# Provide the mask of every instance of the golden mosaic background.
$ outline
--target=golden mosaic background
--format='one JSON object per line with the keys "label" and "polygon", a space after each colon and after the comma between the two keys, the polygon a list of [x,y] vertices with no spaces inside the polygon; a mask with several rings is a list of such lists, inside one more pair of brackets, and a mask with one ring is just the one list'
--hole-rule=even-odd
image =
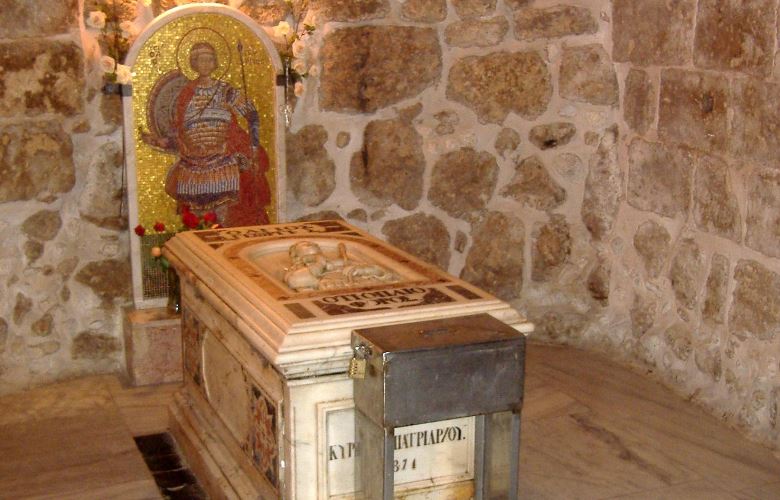
{"label": "golden mosaic background", "polygon": [[[157,221],[163,221],[169,227],[180,227],[181,222],[175,211],[176,202],[163,191],[168,170],[176,161],[175,155],[156,150],[141,140],[141,132],[150,132],[146,108],[150,93],[158,79],[173,70],[179,69],[190,78],[194,77],[188,63],[189,48],[196,42],[205,41],[212,43],[217,52],[219,66],[213,75],[239,89],[244,88],[238,48],[239,40],[243,46],[243,57],[247,96],[251,99],[260,116],[260,142],[269,155],[270,167],[266,175],[273,199],[267,211],[271,222],[277,222],[277,169],[275,108],[275,71],[265,47],[252,30],[237,20],[224,15],[211,13],[198,13],[174,20],[161,28],[142,46],[133,68],[133,102],[138,210],[138,221],[148,229]],[[246,129],[246,121],[239,116],[239,123]]]}

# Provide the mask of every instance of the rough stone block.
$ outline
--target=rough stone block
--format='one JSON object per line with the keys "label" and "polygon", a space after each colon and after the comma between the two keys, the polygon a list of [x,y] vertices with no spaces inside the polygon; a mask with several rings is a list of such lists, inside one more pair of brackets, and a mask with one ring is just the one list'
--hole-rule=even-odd
{"label": "rough stone block", "polygon": [[531,156],[517,163],[514,176],[510,183],[502,189],[501,195],[515,200],[527,206],[540,210],[549,211],[561,205],[566,200],[566,191],[552,178],[542,162],[537,156]]}
{"label": "rough stone block", "polygon": [[674,69],[668,69],[661,72],[660,108],[658,129],[660,137],[670,142],[684,143],[706,151],[726,152],[728,148],[728,121],[727,112],[729,104],[729,92],[728,79],[724,76]]}
{"label": "rough stone block", "polygon": [[629,312],[632,324],[632,334],[637,338],[642,337],[653,325],[655,321],[655,317],[657,310],[657,302],[638,295],[634,297],[634,301]]}
{"label": "rough stone block", "polygon": [[568,260],[571,253],[572,241],[569,227],[564,217],[556,213],[547,224],[541,225],[534,230],[534,245],[532,249],[532,280],[539,282],[548,281],[554,277]]}
{"label": "rough stone block", "polygon": [[553,123],[534,126],[529,133],[529,140],[540,149],[545,150],[568,144],[576,133],[576,128],[574,124],[565,122],[557,122]]}
{"label": "rough stone block", "polygon": [[275,25],[286,18],[290,11],[289,7],[284,0],[244,0],[239,7],[239,10],[246,14],[261,25]]}
{"label": "rough stone block", "polygon": [[19,291],[16,296],[16,299],[13,310],[13,323],[17,326],[21,324],[24,319],[27,315],[32,309],[33,303],[31,299]]}
{"label": "rough stone block", "polygon": [[747,228],[745,242],[749,247],[772,257],[780,257],[780,235],[777,230],[780,225],[780,172],[772,170],[755,172],[748,180],[748,200],[746,222]]}
{"label": "rough stone block", "polygon": [[655,117],[658,99],[649,76],[644,70],[632,68],[626,77],[624,94],[623,109],[624,118],[630,128],[639,134],[646,134],[655,121]]}
{"label": "rough stone block", "polygon": [[696,0],[678,0],[669,2],[626,0],[613,0],[612,5],[613,43],[613,59],[618,62],[631,62],[640,66],[659,65],[682,65],[691,60]]}
{"label": "rough stone block", "polygon": [[41,210],[26,219],[23,223],[21,229],[28,236],[43,241],[48,241],[53,239],[58,233],[62,225],[62,220],[59,212],[51,210]]}
{"label": "rough stone block", "polygon": [[702,230],[728,238],[738,242],[741,238],[741,216],[739,210],[739,204],[730,178],[728,164],[714,157],[708,156],[701,156],[696,171],[694,186],[694,216],[697,226]]}
{"label": "rough stone block", "polygon": [[422,148],[422,138],[412,125],[400,119],[370,121],[365,130],[362,150],[353,156],[350,169],[351,190],[364,202],[375,205],[386,206],[395,203],[407,210],[412,210],[417,206],[422,196],[422,179],[425,168],[425,160]]}
{"label": "rough stone block", "polygon": [[126,363],[129,378],[132,385],[137,386],[178,382],[182,380],[182,350],[181,319],[180,315],[172,315],[164,308],[139,310],[131,309],[125,310],[124,323],[124,335]]}
{"label": "rough stone block", "polygon": [[705,347],[697,349],[694,353],[694,360],[697,368],[702,372],[709,376],[712,380],[716,382],[720,380],[722,373],[722,364],[720,351],[716,346],[707,348]]}
{"label": "rough stone block", "polygon": [[[104,123],[109,131],[113,131],[121,125],[123,120],[123,112],[121,98],[119,95],[112,94],[110,95],[99,95],[100,105],[100,112]],[[84,124],[90,126],[89,121]]]}
{"label": "rough stone block", "polygon": [[444,270],[448,269],[450,257],[450,235],[444,223],[435,216],[420,213],[389,221],[382,228],[382,232],[389,243],[410,253],[431,264],[435,265]]}
{"label": "rough stone block", "polygon": [[690,357],[693,351],[693,343],[692,341],[693,333],[688,325],[684,323],[678,322],[667,329],[664,335],[664,342],[678,359],[682,361],[687,361]]}
{"label": "rough stone block", "polygon": [[307,125],[296,133],[288,133],[286,141],[287,185],[294,199],[309,207],[317,206],[327,199],[335,189],[335,164],[324,147],[328,139],[328,133],[322,125]]}
{"label": "rough stone block", "polygon": [[443,21],[447,15],[447,5],[446,0],[406,0],[401,7],[401,15],[404,19],[417,22],[424,22],[431,23]]}
{"label": "rough stone block", "polygon": [[457,14],[462,18],[479,17],[489,15],[495,11],[496,4],[496,0],[450,0]]}
{"label": "rough stone block", "polygon": [[488,212],[475,226],[472,232],[473,244],[466,258],[465,265],[461,273],[462,278],[504,300],[510,300],[519,297],[522,289],[523,277],[525,232],[523,222],[517,217],[497,212]]}
{"label": "rough stone block", "polygon": [[510,112],[515,112],[527,119],[534,119],[546,110],[551,98],[552,88],[549,70],[539,54],[534,51],[526,52],[499,52],[481,56],[470,56],[456,61],[450,71],[446,94],[447,98],[473,109],[481,123],[502,123]]}
{"label": "rough stone block", "polygon": [[719,254],[715,254],[712,259],[708,278],[706,284],[706,289],[704,304],[702,310],[702,317],[706,322],[721,324],[724,322],[724,315],[726,308],[727,293],[729,281],[729,262],[727,258]]}
{"label": "rough stone block", "polygon": [[629,158],[628,203],[638,209],[652,212],[669,217],[687,214],[691,188],[691,180],[694,161],[691,151],[658,143],[650,143],[636,138],[629,146]]}
{"label": "rough stone block", "polygon": [[498,154],[505,158],[511,153],[517,150],[521,143],[520,135],[515,130],[508,128],[502,128],[500,132],[497,134],[494,147]]}
{"label": "rough stone block", "polygon": [[339,21],[343,22],[354,21],[363,21],[371,19],[383,18],[390,12],[390,5],[388,0],[363,0],[359,1],[349,0],[315,0],[312,4],[312,8],[316,9],[319,21]]}
{"label": "rough stone block", "polygon": [[586,281],[587,289],[592,298],[604,306],[608,305],[608,301],[610,293],[610,287],[611,265],[604,259],[599,259],[598,263],[590,272]]}
{"label": "rough stone block", "polygon": [[557,306],[552,310],[549,308],[544,308],[540,311],[529,311],[529,318],[535,326],[534,335],[542,339],[547,339],[558,342],[576,342],[582,339],[583,333],[587,327],[589,322],[589,317],[571,308],[562,308]]}
{"label": "rough stone block", "polygon": [[0,127],[0,197],[0,203],[21,200],[30,200],[38,197],[47,198],[54,194],[70,192],[75,183],[75,172],[73,160],[73,149],[70,137],[66,135],[59,123],[53,122],[38,122]]}
{"label": "rough stone block", "polygon": [[456,131],[456,127],[461,119],[455,111],[445,110],[435,114],[434,117],[438,122],[436,126],[435,130],[438,135],[445,135],[452,134]]}
{"label": "rough stone block", "polygon": [[76,281],[88,287],[99,297],[105,301],[110,302],[117,298],[127,298],[130,294],[130,271],[128,262],[115,259],[104,259],[106,260],[90,262],[86,264],[76,273],[75,278]]}
{"label": "rough stone block", "polygon": [[695,308],[700,290],[703,283],[706,270],[701,250],[698,244],[692,239],[686,239],[681,242],[673,259],[669,274],[670,281],[678,303],[690,310]]}
{"label": "rough stone block", "polygon": [[[166,11],[181,5],[185,5],[193,3],[200,2],[200,0],[151,0],[151,4],[152,10],[155,16],[158,16]],[[228,0],[213,0],[211,2],[226,5],[228,4]],[[134,1],[132,0],[120,0],[118,4],[127,4]],[[88,2],[97,2],[101,0],[85,0],[85,7]],[[150,0],[144,0],[144,2],[148,2]]]}
{"label": "rough stone block", "polygon": [[633,239],[633,245],[643,262],[649,278],[656,278],[660,275],[669,252],[669,248],[671,237],[668,232],[664,227],[652,220],[648,220],[640,225]]}
{"label": "rough stone block", "polygon": [[559,5],[543,9],[528,8],[517,11],[514,16],[515,30],[515,37],[519,40],[550,39],[572,35],[589,34],[598,32],[598,25],[590,10],[586,8],[568,5]]}
{"label": "rough stone block", "polygon": [[123,190],[123,161],[122,152],[119,146],[111,141],[103,145],[93,156],[86,177],[85,183],[79,203],[79,212],[84,219],[98,226],[113,229],[122,229],[127,227],[126,219],[120,212],[121,200],[124,195]]}
{"label": "rough stone block", "polygon": [[7,42],[0,42],[0,66],[3,70],[3,80],[0,86],[0,117],[36,116],[47,113],[54,113],[65,116],[72,116],[82,111],[84,106],[82,93],[85,86],[83,63],[84,56],[80,48],[74,43],[36,39]]}
{"label": "rough stone block", "polygon": [[767,76],[771,72],[775,48],[775,27],[777,2],[773,0],[745,0],[737,2],[718,0],[699,0],[696,22],[696,32],[694,42],[694,62],[699,68],[731,71],[735,70],[758,75]]}
{"label": "rough stone block", "polygon": [[[91,11],[105,10],[107,14],[106,18],[107,22],[115,22],[118,24],[124,21],[130,21],[134,19],[136,14],[137,0],[83,0],[83,12],[86,19]],[[181,4],[192,3],[196,0],[155,0],[162,4],[166,4],[167,9],[174,7]],[[214,0],[219,3],[226,3],[226,0]]]}
{"label": "rough stone block", "polygon": [[427,196],[433,205],[442,209],[453,217],[463,217],[485,208],[495,189],[499,170],[495,157],[486,152],[478,152],[471,148],[463,148],[447,153],[441,156],[434,166],[431,176],[431,186]]}
{"label": "rough stone block", "polygon": [[[612,230],[622,196],[622,174],[617,160],[618,140],[618,127],[614,125],[605,131],[597,149],[590,158],[581,211],[582,220],[594,239],[599,240]],[[570,158],[572,163],[567,163],[561,160],[559,169],[576,169],[578,165],[578,157]]]}
{"label": "rough stone block", "polygon": [[597,105],[617,105],[619,100],[617,79],[614,66],[609,56],[601,45],[594,44],[585,46],[564,48],[562,52],[560,74],[560,93],[561,97],[572,100]]}
{"label": "rough stone block", "polygon": [[736,79],[733,84],[732,103],[733,116],[730,137],[732,154],[737,157],[749,158],[775,168],[780,167],[780,111],[778,104],[780,100],[780,84],[760,81],[755,79]]}
{"label": "rough stone block", "polygon": [[324,110],[348,112],[372,112],[410,97],[417,95],[440,78],[442,66],[441,53],[436,30],[428,28],[393,26],[364,26],[339,29],[325,36],[321,53],[322,69],[320,80],[320,105]]}
{"label": "rough stone block", "polygon": [[734,335],[742,339],[754,338],[763,341],[769,341],[775,339],[780,331],[780,275],[768,269],[758,262],[750,260],[740,260],[737,264],[734,274],[736,285],[733,295],[732,307],[730,308],[729,327]]}
{"label": "rough stone block", "polygon": [[113,336],[102,332],[90,330],[85,330],[77,334],[74,338],[71,347],[71,358],[76,360],[81,359],[96,361],[113,359],[121,348],[121,344],[119,340]]}
{"label": "rough stone block", "polygon": [[3,38],[40,37],[67,33],[77,26],[78,0],[6,0],[0,10],[0,32]]}
{"label": "rough stone block", "polygon": [[447,26],[445,30],[445,39],[448,45],[459,47],[490,47],[499,44],[504,38],[509,28],[509,24],[506,18],[502,16],[498,16],[490,19],[468,19],[452,23]]}

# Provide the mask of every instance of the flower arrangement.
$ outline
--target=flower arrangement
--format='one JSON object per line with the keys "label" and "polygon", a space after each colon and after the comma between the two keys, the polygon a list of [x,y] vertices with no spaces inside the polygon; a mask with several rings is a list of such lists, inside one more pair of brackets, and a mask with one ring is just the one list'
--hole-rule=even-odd
{"label": "flower arrangement", "polygon": [[[221,227],[217,220],[217,215],[213,212],[208,212],[200,216],[190,211],[189,206],[184,206],[181,216],[182,224],[179,228],[170,228],[160,221],[155,222],[152,228],[157,235],[171,234],[166,240],[179,232],[191,230],[213,229],[217,229]],[[170,263],[162,254],[162,250],[160,246],[153,246],[149,252],[154,261],[166,270],[170,267]],[[139,224],[134,229],[135,234],[141,237],[146,236],[147,230],[143,225]]]}
{"label": "flower arrangement", "polygon": [[120,63],[125,57],[129,49],[131,42],[139,33],[137,26],[131,21],[121,21],[116,0],[107,0],[100,4],[98,10],[90,11],[85,21],[86,26],[99,31],[97,38],[100,45],[102,54],[99,61],[106,83],[126,85],[130,84],[132,80],[132,73],[130,67]]}
{"label": "flower arrangement", "polygon": [[279,52],[284,66],[290,70],[290,78],[294,83],[298,83],[310,74],[310,69],[307,64],[305,58],[306,38],[314,32],[316,28],[313,24],[304,22],[304,17],[308,10],[308,0],[297,2],[290,0],[285,0],[291,13],[292,24],[287,21],[280,21],[273,29],[274,38],[282,42],[282,47]]}
{"label": "flower arrangement", "polygon": [[283,64],[284,72],[285,104],[282,109],[286,123],[289,127],[291,120],[292,110],[289,104],[290,98],[290,89],[296,97],[300,97],[304,90],[303,79],[310,75],[315,76],[316,66],[309,67],[305,59],[306,40],[316,29],[314,24],[304,22],[304,18],[308,11],[308,0],[300,0],[296,2],[292,0],[285,0],[291,14],[291,22],[284,20],[279,22],[273,29],[273,36],[281,45],[279,52]]}

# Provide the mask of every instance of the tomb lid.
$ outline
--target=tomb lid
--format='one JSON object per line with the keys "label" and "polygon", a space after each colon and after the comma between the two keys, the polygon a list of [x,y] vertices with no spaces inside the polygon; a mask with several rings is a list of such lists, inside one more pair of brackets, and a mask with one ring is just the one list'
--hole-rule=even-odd
{"label": "tomb lid", "polygon": [[250,344],[285,374],[292,375],[343,371],[346,359],[350,356],[350,334],[353,329],[487,313],[523,332],[529,332],[534,328],[506,303],[482,290],[439,269],[340,220],[330,220],[181,232],[166,244],[165,253],[184,280],[194,283],[196,294],[190,298],[185,290],[184,303],[202,298],[240,332]]}

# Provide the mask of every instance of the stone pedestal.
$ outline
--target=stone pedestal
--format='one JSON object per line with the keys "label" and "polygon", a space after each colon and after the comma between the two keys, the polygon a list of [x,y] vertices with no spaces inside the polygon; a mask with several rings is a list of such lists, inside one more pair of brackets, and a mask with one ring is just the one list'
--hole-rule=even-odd
{"label": "stone pedestal", "polygon": [[135,386],[180,382],[182,377],[181,315],[169,313],[166,308],[159,308],[138,310],[130,308],[125,311],[124,320],[124,334],[127,369],[130,383]]}
{"label": "stone pedestal", "polygon": [[[178,233],[165,245],[165,254],[179,273],[182,286],[182,322],[184,385],[171,411],[172,429],[193,467],[216,498],[352,499],[354,488],[354,419],[351,381],[346,374],[351,353],[350,336],[354,329],[486,313],[525,333],[533,327],[506,303],[338,220]],[[396,491],[411,499],[470,498],[474,491],[474,417],[398,428]]]}

